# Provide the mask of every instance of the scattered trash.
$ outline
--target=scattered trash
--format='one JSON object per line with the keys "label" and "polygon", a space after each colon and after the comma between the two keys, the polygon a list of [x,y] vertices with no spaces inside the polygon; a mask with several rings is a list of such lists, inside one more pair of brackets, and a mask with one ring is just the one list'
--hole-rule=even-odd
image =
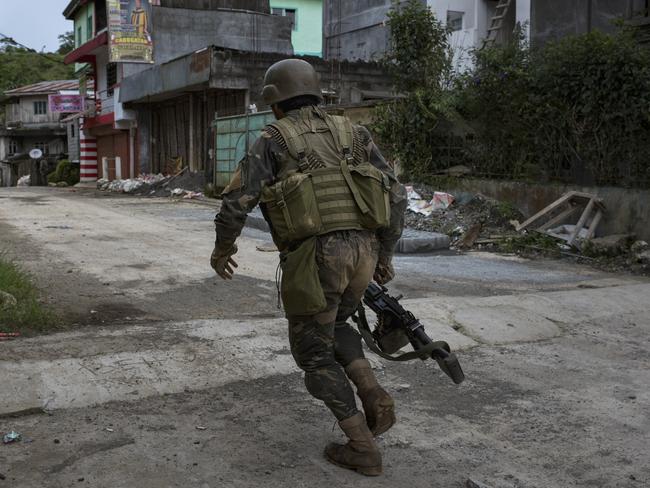
{"label": "scattered trash", "polygon": [[106,428],[105,429],[105,430],[112,433],[113,431],[114,433],[114,429],[113,429],[109,427],[108,427]]}
{"label": "scattered trash", "polygon": [[433,197],[430,201],[423,199],[419,193],[411,186],[407,186],[408,208],[410,211],[421,214],[427,217],[431,215],[434,211],[447,209],[454,202],[454,197],[448,193],[438,192],[434,192]]}
{"label": "scattered trash", "polygon": [[267,245],[258,245],[256,246],[256,250],[262,252],[278,252],[278,247],[274,245],[276,244],[269,244]]}
{"label": "scattered trash", "polygon": [[185,192],[186,191],[181,188],[176,188],[171,191],[171,195],[174,196],[179,196],[184,194]]}
{"label": "scattered trash", "polygon": [[3,444],[7,444],[19,441],[21,438],[21,434],[17,432],[13,431],[10,432],[5,434],[3,438]]}
{"label": "scattered trash", "polygon": [[13,332],[9,333],[5,332],[0,332],[0,341],[7,341],[15,339],[21,336],[19,332]]}
{"label": "scattered trash", "polygon": [[20,187],[25,187],[30,186],[31,182],[31,177],[29,174],[18,179],[17,186]]}
{"label": "scattered trash", "polygon": [[196,426],[196,429],[202,431],[207,430],[207,427],[203,426]]}
{"label": "scattered trash", "polygon": [[[517,232],[531,229],[535,231],[545,233],[555,238],[563,240],[570,246],[581,249],[582,243],[594,237],[605,210],[602,200],[593,194],[572,191],[565,194],[560,198],[537,213],[521,224],[515,222]],[[565,225],[558,226],[580,211],[580,216],[576,224],[571,226]],[[554,231],[561,229],[560,233]]]}
{"label": "scattered trash", "polygon": [[183,199],[192,199],[203,198],[204,196],[205,195],[201,192],[188,191],[183,197]]}

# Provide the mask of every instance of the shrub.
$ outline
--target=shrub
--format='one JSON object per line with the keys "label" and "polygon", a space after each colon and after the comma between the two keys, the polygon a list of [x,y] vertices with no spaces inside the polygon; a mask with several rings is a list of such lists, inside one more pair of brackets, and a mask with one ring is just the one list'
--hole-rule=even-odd
{"label": "shrub", "polygon": [[80,169],[78,164],[74,164],[67,160],[59,161],[55,170],[47,176],[48,183],[55,183],[64,182],[71,186],[72,186],[80,182]]}

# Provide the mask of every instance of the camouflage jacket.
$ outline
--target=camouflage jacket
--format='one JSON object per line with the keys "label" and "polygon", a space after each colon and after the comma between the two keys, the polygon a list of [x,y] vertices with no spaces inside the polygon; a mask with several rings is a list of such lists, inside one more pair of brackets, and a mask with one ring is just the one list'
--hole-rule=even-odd
{"label": "camouflage jacket", "polygon": [[[248,154],[240,163],[231,181],[222,194],[223,199],[221,209],[214,219],[216,234],[216,248],[225,253],[232,247],[244,226],[247,215],[258,204],[263,186],[275,184],[280,162],[286,160],[288,151],[273,134],[271,129],[267,127],[253,145]],[[396,178],[393,170],[386,161],[373,141],[367,129],[361,126],[354,126],[354,139],[362,144],[355,144],[355,151],[365,151],[369,162],[386,174],[392,183],[390,195],[391,211],[390,226],[377,232],[380,243],[380,255],[385,258],[392,257],[395,246],[402,233],[407,202],[406,191]],[[276,241],[277,246],[282,249],[284,244]],[[286,116],[297,116],[293,111]],[[263,207],[262,212],[266,215]]]}

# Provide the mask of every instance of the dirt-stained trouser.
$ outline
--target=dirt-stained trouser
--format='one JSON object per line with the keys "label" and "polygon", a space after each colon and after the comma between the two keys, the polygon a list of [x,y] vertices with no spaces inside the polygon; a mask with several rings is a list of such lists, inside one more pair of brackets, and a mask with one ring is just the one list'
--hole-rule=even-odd
{"label": "dirt-stained trouser", "polygon": [[364,357],[360,335],[346,321],[352,315],[374,273],[378,259],[379,245],[376,235],[369,231],[348,230],[334,232],[317,238],[316,249],[316,258],[319,270],[319,277],[328,306],[324,311],[312,316],[289,316],[289,335],[292,354],[298,366],[305,371],[305,383],[309,392],[328,406],[339,421],[353,416],[358,412],[353,391],[343,368],[353,361]]}

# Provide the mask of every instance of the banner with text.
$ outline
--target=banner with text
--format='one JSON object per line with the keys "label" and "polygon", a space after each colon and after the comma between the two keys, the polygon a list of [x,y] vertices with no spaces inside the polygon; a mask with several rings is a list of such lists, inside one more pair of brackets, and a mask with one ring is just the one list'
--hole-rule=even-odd
{"label": "banner with text", "polygon": [[152,25],[152,5],[160,5],[160,0],[107,0],[107,11],[109,35],[109,42],[110,62],[153,63],[153,45],[151,33]]}
{"label": "banner with text", "polygon": [[48,95],[49,111],[52,113],[76,113],[84,111],[84,97],[80,95],[71,95],[52,94]]}

